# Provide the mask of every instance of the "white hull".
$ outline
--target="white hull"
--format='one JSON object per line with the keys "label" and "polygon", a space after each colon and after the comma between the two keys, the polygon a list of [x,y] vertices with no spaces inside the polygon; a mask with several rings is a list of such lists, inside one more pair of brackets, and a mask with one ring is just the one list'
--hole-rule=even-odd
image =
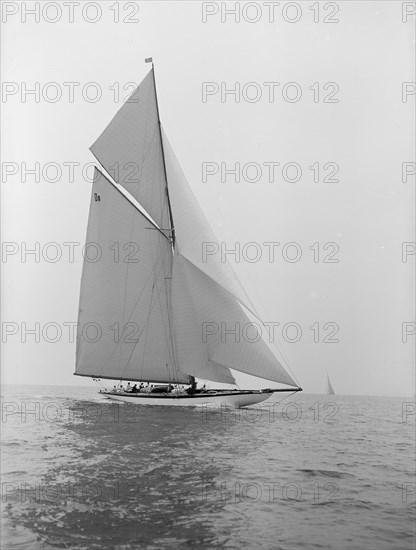
{"label": "white hull", "polygon": [[245,407],[259,403],[269,398],[273,394],[270,392],[264,392],[254,391],[251,393],[239,393],[239,392],[223,394],[212,394],[210,395],[198,394],[194,396],[168,396],[164,394],[157,395],[136,393],[131,395],[108,392],[102,392],[102,394],[111,399],[128,403],[140,405],[172,406],[179,407],[195,407],[203,405],[208,406],[216,406],[220,405],[237,408]]}

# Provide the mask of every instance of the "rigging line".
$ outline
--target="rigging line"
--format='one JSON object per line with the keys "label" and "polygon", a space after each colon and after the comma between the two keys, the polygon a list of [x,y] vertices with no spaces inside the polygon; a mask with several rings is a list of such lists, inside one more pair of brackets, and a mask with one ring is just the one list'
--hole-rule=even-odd
{"label": "rigging line", "polygon": [[[166,226],[169,228],[165,231],[169,231],[168,235],[172,246],[172,235],[174,230],[173,226],[173,222],[170,217],[168,197],[164,189],[160,194],[160,207],[162,214],[162,219],[168,220]],[[158,175],[160,178],[160,180],[165,182],[165,189],[167,189],[167,177],[166,172],[163,165],[164,163],[162,142],[161,137],[159,131],[160,149],[160,153],[161,161],[158,165]],[[173,253],[173,246],[172,251]]]}
{"label": "rigging line", "polygon": [[[168,355],[173,367],[173,374],[177,384],[178,382],[178,364],[174,342],[172,311],[172,289],[173,267],[173,249],[171,248],[167,251],[161,250],[161,258],[164,274],[169,275],[169,277],[165,277],[163,282],[165,291],[167,324],[167,334],[166,334],[168,345]],[[161,319],[165,319],[163,315]]]}
{"label": "rigging line", "polygon": [[172,248],[174,249],[176,240],[175,233],[173,216],[170,199],[168,185],[168,181],[166,168],[165,157],[163,142],[163,138],[162,134],[160,117],[158,101],[155,75],[155,71],[153,62],[152,61],[153,78],[155,94],[158,122],[159,132],[162,152],[163,166],[165,178],[166,186],[166,191],[170,222],[171,228]]}
{"label": "rigging line", "polygon": [[[137,212],[138,212],[156,229],[170,242],[170,239],[156,223],[152,219],[149,215],[138,208],[128,195],[126,195],[124,191],[126,191],[123,186],[123,191],[121,190],[119,185],[113,179],[107,170],[103,167],[97,158],[100,167],[95,167],[100,174],[102,176],[127,200],[130,205],[134,207]],[[142,209],[142,204],[138,203]],[[105,170],[106,174],[103,173]]]}
{"label": "rigging line", "polygon": [[[125,272],[125,278],[124,291],[122,311],[123,329],[124,330],[125,323],[124,323],[126,303],[127,291],[127,283],[129,276],[129,272],[130,262],[127,262],[127,266]],[[135,217],[136,216],[132,215],[130,231],[130,242],[132,242],[134,229],[135,229]],[[119,348],[119,371],[121,368],[121,360],[122,350],[122,346],[120,343]]]}
{"label": "rigging line", "polygon": [[[148,93],[147,102],[145,113],[146,113],[145,120],[144,137],[144,141],[146,141],[147,135],[149,116],[150,111],[149,108],[151,97],[151,93]],[[143,166],[144,158],[144,149],[142,152],[142,157],[141,161]],[[151,71],[149,71],[146,76],[145,78],[149,75]],[[140,88],[140,84],[138,88],[139,90]]]}
{"label": "rigging line", "polygon": [[[165,291],[167,322],[167,327],[166,327],[164,315],[162,315],[163,324],[165,331],[165,335],[168,346],[167,350],[168,352],[168,359],[172,366],[173,371],[171,376],[169,373],[169,379],[177,384],[179,383],[178,378],[178,369],[174,345],[173,333],[171,321],[171,305],[169,299],[169,289],[171,291],[171,286],[168,287],[167,279],[171,280],[173,277],[165,277],[163,283]],[[162,250],[161,257],[164,275],[166,272],[166,255]],[[172,250],[170,250],[169,256],[171,260],[169,268],[169,272],[172,276]],[[161,300],[159,300],[159,305],[161,309],[161,313],[163,314]],[[159,298],[162,290],[160,290],[157,298]]]}
{"label": "rigging line", "polygon": [[[153,279],[152,292],[150,301],[149,306],[149,310],[147,318],[145,337],[145,342],[143,348],[142,362],[141,369],[141,373],[143,373],[143,369],[145,357],[145,353],[148,334],[149,324],[149,319],[156,301],[157,300],[153,301],[155,284],[158,279],[160,275],[160,271],[162,271],[162,275],[164,274],[163,255],[163,251],[160,250],[159,256],[154,263],[153,273],[154,275]],[[166,329],[165,325],[163,321],[163,313],[162,315],[162,321],[165,334],[166,339]],[[159,273],[156,273],[156,267],[160,263]],[[153,247],[149,245],[149,249],[153,256]],[[156,298],[158,298],[162,290],[158,289],[158,293]],[[149,234],[149,240],[151,241],[152,237]],[[160,306],[160,300],[159,303]]]}
{"label": "rigging line", "polygon": [[92,377],[93,381],[94,382],[95,382],[97,386],[101,388],[102,390],[106,390],[106,389],[98,377]]}
{"label": "rigging line", "polygon": [[[212,238],[218,243],[220,242],[216,233],[209,222],[201,206],[200,202],[188,182],[188,179],[180,164],[174,151],[165,133],[166,140],[170,147],[170,152],[182,170],[185,186],[188,192],[198,208],[200,216],[212,235]],[[253,303],[247,293],[240,280],[230,263],[225,262],[228,266],[229,270],[238,286],[247,303],[245,304],[236,296],[231,292],[226,289],[235,299],[250,311],[258,318],[258,314]],[[190,259],[191,263],[193,263]]]}
{"label": "rigging line", "polygon": [[[142,168],[147,160],[147,154],[155,143],[156,136],[160,137],[159,138],[159,148],[157,143],[156,146],[156,150],[161,153],[160,155],[163,165],[163,146],[160,131],[158,131],[158,127],[159,123],[157,122],[154,128],[151,140],[148,145],[146,150],[143,154]],[[168,205],[166,199],[166,193],[160,192],[159,195],[159,207],[161,215],[161,222],[165,219],[164,215],[168,209]],[[166,172],[163,172],[163,167],[161,174],[159,162],[157,162],[158,168],[157,171],[157,176],[160,183],[161,181],[161,189],[164,190],[163,185],[163,180],[166,188],[167,184],[166,176]],[[155,170],[153,165],[153,170],[152,175],[154,179],[155,174]],[[158,186],[154,186],[155,190],[159,188]],[[157,161],[159,160],[159,155],[157,155]],[[167,213],[169,219],[169,210]],[[151,180],[155,182],[155,179]],[[171,231],[171,228],[168,229]]]}
{"label": "rigging line", "polygon": [[[146,330],[145,341],[144,346],[143,344],[142,362],[140,370],[140,378],[143,378],[143,371],[145,351],[147,337],[149,322],[151,311],[151,306],[152,298],[149,304],[149,310],[148,315],[147,322],[145,322],[140,332],[137,337],[136,341],[135,341],[130,354],[128,358],[124,367],[122,375],[123,377],[128,367],[134,352],[135,352],[137,344],[138,344],[144,331]],[[152,294],[151,299],[153,295],[154,281],[152,287]]]}
{"label": "rigging line", "polygon": [[[145,330],[145,334],[143,348],[142,358],[140,370],[141,374],[141,377],[143,377],[143,371],[145,359],[146,351],[146,347],[149,329],[149,322],[152,309],[152,304],[154,292],[155,284],[155,276],[153,279],[152,290],[150,299],[149,304],[149,308],[147,316],[147,319],[143,328],[142,331]],[[133,350],[126,365],[126,369],[128,365],[132,356],[135,346],[134,346]]]}
{"label": "rigging line", "polygon": [[[169,363],[174,363],[175,359],[174,360],[172,338],[170,326],[169,310],[168,301],[168,292],[167,287],[165,282],[164,282],[166,293],[166,308],[168,315],[168,331],[166,331],[165,319],[165,315],[163,314],[162,305],[160,298],[160,290],[158,296],[161,316],[165,333],[166,342],[168,343],[168,356],[167,358]],[[151,175],[152,181],[156,181],[161,175],[159,162],[156,167],[153,162],[148,165],[152,170]],[[163,272],[167,270],[164,262],[165,258],[165,254],[162,250],[159,257],[160,259],[161,257]],[[155,263],[155,258],[153,252],[155,247],[149,247],[153,257],[153,262],[155,266],[159,259]],[[156,132],[156,125],[155,130],[153,134],[151,143],[149,147],[153,144],[155,140]],[[163,208],[161,208],[162,213],[166,207],[166,200]],[[145,350],[142,361],[142,370],[145,354]],[[169,350],[169,343],[171,344],[173,350]],[[147,330],[146,332],[146,342],[147,340]],[[152,304],[150,307],[153,309]],[[161,248],[161,243],[159,243],[159,244]],[[171,254],[172,256],[172,252],[170,248]]]}
{"label": "rigging line", "polygon": [[[173,345],[173,341],[170,317],[170,308],[168,286],[165,280],[164,285],[166,296],[166,306],[168,326],[168,332],[165,333],[166,339],[172,349],[168,349],[168,362],[171,362],[175,367],[175,359]],[[166,186],[166,174],[162,172],[161,162],[157,162],[157,164],[152,164],[152,174],[153,180],[164,178]],[[159,138],[157,153],[161,152],[160,156],[158,155],[157,160],[161,159],[163,164],[163,152],[160,132],[156,132],[156,125],[152,140],[152,144],[155,140],[156,134]],[[160,196],[161,203],[160,205],[160,209],[163,215],[167,207],[166,197]],[[165,251],[161,251],[160,255],[164,273],[166,273],[166,256]],[[169,272],[172,273],[172,267],[173,251],[171,247],[169,257],[170,261]],[[159,303],[161,309],[162,319],[164,324],[164,328],[166,329],[165,322],[165,317],[163,314],[161,300]],[[171,227],[167,230],[171,233]]]}
{"label": "rigging line", "polygon": [[[282,402],[290,396],[296,394],[294,393],[298,393],[295,391],[293,392],[292,392],[287,395],[283,396],[283,397],[281,400],[274,402],[269,403],[269,415],[270,413],[270,405],[272,405],[273,409],[276,404],[280,404]],[[261,407],[260,405],[260,410],[264,410],[262,405]],[[266,407],[266,411],[267,409],[267,403],[265,403]],[[274,409],[273,411],[273,416],[274,414]],[[273,417],[274,419],[274,416]]]}
{"label": "rigging line", "polygon": [[[173,332],[171,326],[171,306],[169,298],[171,291],[171,285],[168,285],[166,276],[163,282],[165,292],[166,306],[167,327],[166,327],[164,311],[162,309],[162,303],[159,299],[159,304],[164,327],[165,331],[165,335],[168,346],[167,350],[168,354],[167,361],[173,365],[173,373],[177,380],[177,374],[176,361],[173,340]],[[168,251],[160,250],[160,256],[164,274],[172,276],[173,251],[171,246]],[[158,176],[161,176],[160,163],[157,167]],[[164,208],[166,208],[166,199],[164,202]],[[169,264],[168,269],[166,260],[168,260]]]}
{"label": "rigging line", "polygon": [[[291,370],[290,363],[289,359],[283,350],[278,347],[275,340],[273,331],[273,337],[270,343],[270,337],[271,335],[270,330],[260,318],[257,318],[266,331],[269,336],[269,343],[273,344],[274,348],[279,352],[279,354],[283,360],[284,365],[281,366],[288,372],[299,388],[300,384]],[[276,359],[279,360],[276,356],[276,354],[272,352]],[[265,339],[262,337],[263,341]]]}
{"label": "rigging line", "polygon": [[[152,269],[144,284],[139,295],[136,300],[129,316],[127,319],[127,324],[131,319],[134,313],[139,302],[147,288],[150,281],[153,275],[153,271]],[[109,356],[103,366],[107,366],[113,354],[117,349],[117,346],[121,344],[120,342],[116,343],[115,341],[114,343],[113,350],[111,354]]]}
{"label": "rigging line", "polygon": [[[151,271],[143,287],[141,292],[138,297],[133,307],[130,315],[128,319],[129,322],[137,306],[138,302],[142,296],[147,284],[151,279],[153,275],[153,271],[156,267],[159,262],[160,258],[163,258],[163,252],[162,250],[159,257],[153,258],[154,262],[154,266]],[[148,248],[152,253],[153,251],[153,247],[151,242],[152,238],[151,234],[149,232],[148,237],[149,237],[150,245]],[[158,245],[162,245],[161,244],[160,240]],[[151,228],[145,228],[148,229],[153,229]],[[160,246],[161,250],[163,248]]]}
{"label": "rigging line", "polygon": [[[272,342],[270,342],[270,335],[271,337],[270,329],[268,329],[260,317],[257,317],[260,322],[267,332],[269,336],[269,342],[273,344],[274,348],[276,349],[283,360],[285,364],[281,366],[283,366],[285,370],[287,370],[291,377],[296,383],[299,388],[300,385],[297,379],[290,366],[290,361],[283,348],[277,345],[276,340],[274,336],[274,328],[273,331],[272,337]],[[253,284],[254,291],[262,309],[265,310],[263,302]]]}
{"label": "rigging line", "polygon": [[[172,249],[172,255],[175,248],[175,244],[176,238],[175,233],[173,216],[168,187],[168,181],[164,148],[160,117],[156,83],[154,64],[152,60],[152,72],[156,104],[158,123],[159,135],[162,157],[163,173],[164,173],[166,193],[167,203],[170,223],[171,233],[170,237]],[[177,383],[178,374],[177,373],[177,365],[174,346],[172,330],[171,315],[171,302],[168,298],[169,295],[166,282],[165,283],[165,287],[167,306],[168,325],[169,333],[169,341],[171,346],[172,362]],[[170,271],[172,276],[172,263],[171,261]],[[170,285],[170,293],[172,289]]]}
{"label": "rigging line", "polygon": [[289,395],[284,395],[282,399],[276,402],[279,404],[289,397],[297,393],[296,391],[292,392],[287,394]]}
{"label": "rigging line", "polygon": [[[150,281],[151,278],[153,278],[151,296],[149,303],[149,311],[147,316],[147,320],[144,324],[133,347],[129,357],[126,363],[123,372],[123,376],[127,369],[134,352],[139,341],[142,335],[144,330],[146,329],[146,333],[145,340],[143,347],[142,360],[140,372],[141,372],[141,379],[143,376],[143,371],[145,352],[147,337],[151,308],[153,293],[154,288],[155,284],[156,273],[155,273],[158,261],[154,265],[146,283]],[[132,311],[130,318],[133,314],[138,303],[138,300],[137,300]],[[151,242],[151,236],[149,233],[149,239]],[[151,245],[148,249],[152,250]]]}
{"label": "rigging line", "polygon": [[[170,344],[171,351],[172,357],[173,372],[177,385],[178,383],[178,376],[179,366],[176,354],[173,330],[173,321],[171,318],[173,310],[172,309],[172,291],[173,269],[173,257],[171,253],[170,258],[169,275],[170,273],[169,289],[168,284],[165,279],[165,288],[167,307],[167,316],[169,336],[168,340]],[[166,259],[162,256],[162,262]]]}
{"label": "rigging line", "polygon": [[[147,153],[150,151],[155,139],[155,136],[158,134],[157,129],[158,123],[156,122],[154,126],[153,132],[152,132],[150,140],[146,147],[147,148],[143,148],[142,160],[142,164],[143,164],[147,157]],[[146,125],[145,133],[147,136],[147,127]]]}
{"label": "rigging line", "polygon": [[[171,281],[172,277],[172,261],[170,261],[169,271],[167,271],[166,266],[166,260],[165,256],[162,251],[161,259],[163,267],[163,275],[170,275],[170,277],[164,277],[164,281],[163,284],[165,292],[166,308],[166,320],[165,316],[161,316],[164,322],[165,334],[167,340],[168,346],[168,360],[172,363],[175,372],[175,359],[173,349],[173,343],[172,332],[170,322],[170,311],[169,290],[171,291],[170,283],[167,282],[167,280]],[[172,260],[172,251],[170,249],[170,259]],[[161,300],[159,303],[160,307],[162,307]],[[167,328],[165,322],[167,320]],[[163,313],[162,309],[160,313]]]}
{"label": "rigging line", "polygon": [[[124,368],[123,373],[124,374],[130,362],[137,345],[139,342],[144,330],[146,329],[146,335],[147,337],[148,323],[142,327],[141,332],[140,332],[131,352],[129,357]],[[150,277],[154,275],[154,279],[160,275],[155,273],[157,267],[156,263],[152,270],[151,274],[148,279],[149,282]],[[151,305],[152,299],[150,302],[148,320],[155,304]],[[143,357],[142,362],[141,373],[143,372],[144,354],[143,350]],[[153,281],[152,290],[152,297],[153,293],[154,283]],[[159,290],[157,297],[158,298],[160,294],[161,290]],[[137,305],[137,301],[134,307],[134,309]],[[159,271],[161,268],[159,266]]]}
{"label": "rigging line", "polygon": [[[163,163],[163,151],[160,134],[158,130],[158,121],[154,127],[153,133],[150,141],[147,146],[146,150],[143,150],[142,170],[141,171],[140,178],[142,177],[143,169],[146,162],[149,158],[147,155],[156,141],[156,136],[158,136],[160,143],[159,142],[160,148],[156,143],[156,150],[161,152],[162,161]],[[163,222],[165,212],[167,208],[166,199],[165,201],[166,196],[163,192],[159,192],[159,199],[160,201],[158,205],[160,210],[161,215],[161,219]],[[161,187],[163,190],[163,181],[165,181],[165,188],[166,184],[165,177],[160,173],[160,169],[157,172],[158,180],[162,183]],[[153,166],[152,176],[155,177],[155,171]],[[152,159],[151,158],[149,163],[152,167]],[[159,186],[154,186],[154,189],[157,190]],[[158,158],[155,160],[159,160]],[[169,218],[169,212],[168,215]]]}

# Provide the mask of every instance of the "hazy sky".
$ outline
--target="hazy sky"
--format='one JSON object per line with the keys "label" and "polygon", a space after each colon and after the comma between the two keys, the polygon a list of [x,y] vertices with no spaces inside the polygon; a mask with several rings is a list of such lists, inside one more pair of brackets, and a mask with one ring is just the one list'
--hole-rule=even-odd
{"label": "hazy sky", "polygon": [[[196,195],[218,237],[230,249],[238,241],[245,252],[233,266],[265,321],[280,323],[275,333],[300,385],[308,392],[323,392],[328,372],[337,394],[409,394],[414,392],[414,247],[414,224],[414,170],[407,164],[408,177],[402,182],[402,163],[414,162],[414,86],[414,60],[414,16],[401,13],[412,9],[410,2],[279,2],[272,17],[268,3],[240,3],[240,22],[223,11],[235,3],[169,2],[118,2],[102,2],[73,4],[73,23],[68,5],[59,14],[52,2],[40,2],[39,22],[23,11],[33,8],[34,2],[3,2],[2,44],[3,90],[3,141],[2,238],[9,253],[2,262],[3,380],[8,383],[92,384],[89,379],[74,377],[75,342],[71,342],[67,323],[76,323],[82,260],[91,187],[82,168],[94,159],[88,150],[127,96],[148,71],[144,57],[154,57],[162,123]],[[230,169],[236,162],[243,168],[239,183],[231,174],[221,176],[221,163]],[[202,163],[216,163],[219,172],[203,180]],[[61,327],[62,338],[53,344],[54,330],[41,334],[48,322]],[[33,249],[40,242],[40,258],[30,255],[22,262],[22,247]],[[33,327],[40,322],[39,343],[23,329]],[[221,95],[221,88],[232,89],[240,82],[239,102],[233,94]],[[30,173],[23,177],[24,162],[29,170],[40,164],[39,181]],[[53,241],[63,255],[55,264],[46,258],[54,256]],[[266,163],[278,163],[271,181]],[[38,84],[40,97],[24,93]],[[73,263],[66,243],[76,243]],[[256,250],[262,252],[258,262],[249,261]],[[275,258],[269,258],[270,242],[275,243]],[[211,94],[203,98],[204,81]],[[243,386],[248,378],[236,375]],[[403,245],[410,254],[403,258]],[[102,98],[93,102],[98,90]],[[301,254],[298,262],[288,261]]]}

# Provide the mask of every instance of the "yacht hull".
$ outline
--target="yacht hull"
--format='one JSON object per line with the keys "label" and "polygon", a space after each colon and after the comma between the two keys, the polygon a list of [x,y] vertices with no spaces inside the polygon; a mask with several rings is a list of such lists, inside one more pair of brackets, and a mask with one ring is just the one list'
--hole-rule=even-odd
{"label": "yacht hull", "polygon": [[254,392],[244,391],[246,392],[234,392],[226,393],[226,392],[211,394],[183,395],[175,396],[163,394],[148,394],[138,393],[132,394],[124,393],[100,392],[110,399],[137,405],[169,406],[180,407],[215,406],[219,405],[237,408],[245,407],[259,403],[269,398],[273,392],[252,391]]}

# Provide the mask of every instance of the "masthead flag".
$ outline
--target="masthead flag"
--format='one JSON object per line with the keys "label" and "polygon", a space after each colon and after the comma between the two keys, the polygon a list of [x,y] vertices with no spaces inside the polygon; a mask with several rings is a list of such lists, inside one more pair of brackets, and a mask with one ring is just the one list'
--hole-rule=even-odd
{"label": "masthead flag", "polygon": [[145,58],[145,63],[148,63],[153,62],[152,57],[148,58]]}

